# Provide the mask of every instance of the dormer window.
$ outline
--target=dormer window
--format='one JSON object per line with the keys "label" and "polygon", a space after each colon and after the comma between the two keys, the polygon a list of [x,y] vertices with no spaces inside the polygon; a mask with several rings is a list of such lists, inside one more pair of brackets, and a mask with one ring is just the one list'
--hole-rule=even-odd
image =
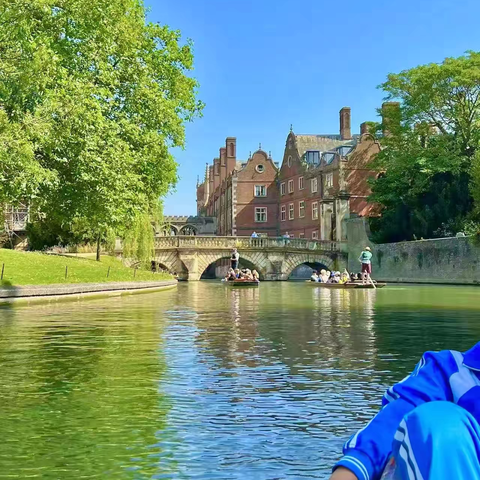
{"label": "dormer window", "polygon": [[307,151],[305,154],[305,160],[308,165],[319,165],[321,152],[319,151]]}
{"label": "dormer window", "polygon": [[349,145],[345,146],[342,146],[337,149],[338,152],[340,156],[345,157],[352,151],[354,147]]}
{"label": "dormer window", "polygon": [[333,162],[333,161],[335,157],[335,153],[333,152],[328,152],[323,154],[323,158],[325,162],[327,165]]}

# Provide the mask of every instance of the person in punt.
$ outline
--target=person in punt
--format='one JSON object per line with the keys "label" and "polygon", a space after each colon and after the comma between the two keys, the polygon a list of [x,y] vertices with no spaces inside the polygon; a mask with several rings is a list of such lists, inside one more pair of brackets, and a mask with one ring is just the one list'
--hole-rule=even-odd
{"label": "person in punt", "polygon": [[387,390],[382,398],[382,408],[365,427],[353,434],[343,447],[344,456],[334,465],[331,480],[480,480],[480,341],[468,351],[443,350],[439,352],[429,351],[424,354],[409,376]]}

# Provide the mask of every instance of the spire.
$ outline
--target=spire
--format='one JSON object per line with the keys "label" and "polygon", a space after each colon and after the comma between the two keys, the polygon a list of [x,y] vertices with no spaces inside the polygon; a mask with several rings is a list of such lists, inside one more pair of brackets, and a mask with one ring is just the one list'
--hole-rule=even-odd
{"label": "spire", "polygon": [[293,124],[291,124],[290,127],[290,132],[293,132]]}
{"label": "spire", "polygon": [[209,175],[209,166],[207,162],[206,164],[205,180],[204,193],[204,204],[205,206],[208,202],[210,194]]}
{"label": "spire", "polygon": [[262,148],[261,143],[259,143],[259,150],[263,149]]}
{"label": "spire", "polygon": [[272,159],[271,151],[269,151],[269,157],[267,158]]}
{"label": "spire", "polygon": [[197,175],[197,183],[196,185],[198,188],[199,184],[199,175]]}
{"label": "spire", "polygon": [[250,150],[249,155],[249,160],[252,156],[252,153]]}

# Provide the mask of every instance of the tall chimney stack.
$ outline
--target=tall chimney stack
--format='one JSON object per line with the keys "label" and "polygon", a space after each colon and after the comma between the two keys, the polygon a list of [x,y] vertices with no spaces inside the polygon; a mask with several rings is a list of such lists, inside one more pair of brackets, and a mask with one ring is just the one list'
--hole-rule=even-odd
{"label": "tall chimney stack", "polygon": [[352,139],[351,130],[351,107],[343,107],[340,111],[340,135],[342,140],[348,140]]}

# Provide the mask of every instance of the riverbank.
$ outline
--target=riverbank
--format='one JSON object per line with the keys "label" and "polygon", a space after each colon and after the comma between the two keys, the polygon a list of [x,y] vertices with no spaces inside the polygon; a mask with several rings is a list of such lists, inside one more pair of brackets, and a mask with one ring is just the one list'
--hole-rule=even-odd
{"label": "riverbank", "polygon": [[4,287],[15,287],[29,285],[46,285],[99,283],[122,282],[161,281],[174,280],[171,275],[163,273],[154,273],[150,271],[126,267],[119,259],[111,256],[102,256],[100,263],[90,258],[79,258],[68,256],[51,255],[37,252],[22,252],[4,249],[0,249],[0,271],[3,271],[0,285]]}
{"label": "riverbank", "polygon": [[166,281],[149,281],[96,283],[76,284],[68,284],[35,285],[11,287],[0,287],[0,305],[7,305],[27,303],[45,303],[61,301],[77,300],[83,298],[99,298],[156,292],[177,287],[177,280],[168,280]]}

